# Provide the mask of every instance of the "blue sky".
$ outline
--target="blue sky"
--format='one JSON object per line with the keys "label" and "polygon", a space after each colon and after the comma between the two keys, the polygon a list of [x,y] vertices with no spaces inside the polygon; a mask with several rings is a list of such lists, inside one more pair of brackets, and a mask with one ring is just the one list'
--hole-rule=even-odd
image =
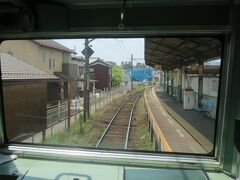
{"label": "blue sky", "polygon": [[[105,60],[106,61],[111,61],[115,62],[120,65],[121,61],[129,61],[132,53],[134,58],[144,58],[144,39],[142,38],[135,38],[121,39],[117,38],[119,39],[96,39],[90,43],[92,46],[91,48],[95,51],[92,57],[98,57]],[[84,48],[84,39],[66,39],[62,40],[55,40],[58,42],[67,47],[73,50],[75,45],[76,49],[76,50],[79,56],[84,56],[80,53]],[[135,63],[138,62],[144,63],[144,60],[136,60]]]}

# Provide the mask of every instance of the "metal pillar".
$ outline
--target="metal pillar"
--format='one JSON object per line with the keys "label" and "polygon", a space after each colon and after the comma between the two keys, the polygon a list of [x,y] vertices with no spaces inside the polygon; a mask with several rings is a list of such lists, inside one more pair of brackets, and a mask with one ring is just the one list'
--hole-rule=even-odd
{"label": "metal pillar", "polygon": [[201,60],[199,60],[198,73],[198,105],[199,107],[203,106],[201,105],[201,101],[203,97],[203,61]]}
{"label": "metal pillar", "polygon": [[170,71],[172,72],[171,75],[171,95],[173,98],[174,90],[174,71]]}
{"label": "metal pillar", "polygon": [[133,54],[131,54],[131,91],[133,91]]}
{"label": "metal pillar", "polygon": [[178,70],[178,80],[177,95],[177,101],[180,102],[181,102],[182,92],[182,70],[180,67]]}
{"label": "metal pillar", "polygon": [[166,88],[167,90],[166,86],[167,72],[168,71],[164,70],[164,82],[163,87],[164,85],[164,90],[166,93]]}
{"label": "metal pillar", "polygon": [[186,85],[186,81],[185,78],[186,80],[186,75],[184,71],[182,71],[182,89],[184,92]]}
{"label": "metal pillar", "polygon": [[166,73],[167,77],[167,92],[169,95],[169,71],[165,71],[168,73]]}

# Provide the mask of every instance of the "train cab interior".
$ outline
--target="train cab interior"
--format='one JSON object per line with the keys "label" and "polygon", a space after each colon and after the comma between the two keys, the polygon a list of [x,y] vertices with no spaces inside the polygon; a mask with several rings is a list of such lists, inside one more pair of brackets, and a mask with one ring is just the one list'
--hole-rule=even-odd
{"label": "train cab interior", "polygon": [[[240,70],[240,0],[81,0],[47,0],[41,1],[19,0],[2,0],[0,4],[0,59],[1,63],[0,86],[0,179],[27,179],[40,180],[44,179],[101,180],[222,180],[240,179],[240,82],[238,74]],[[99,141],[89,140],[90,144],[98,142],[96,146],[75,146],[76,138],[71,141],[74,145],[59,144],[55,143],[60,136],[54,136],[52,118],[42,118],[42,114],[50,117],[54,108],[60,112],[57,117],[61,119],[65,107],[68,118],[65,122],[65,130],[73,132],[70,136],[74,136],[79,129],[70,128],[71,121],[70,114],[75,112],[69,101],[58,101],[59,104],[48,103],[47,107],[45,102],[61,96],[71,99],[71,93],[75,92],[74,88],[70,90],[74,83],[70,77],[75,73],[74,66],[65,63],[67,57],[74,56],[71,60],[74,64],[84,62],[82,58],[77,56],[76,47],[66,48],[68,42],[74,41],[84,44],[85,50],[79,50],[85,57],[85,69],[81,69],[83,76],[77,80],[84,84],[83,91],[84,103],[84,118],[88,117],[85,104],[89,99],[84,93],[92,89],[94,95],[92,111],[96,111],[96,98],[102,97],[95,90],[95,85],[101,87],[98,83],[101,79],[107,79],[114,74],[108,73],[104,78],[102,74],[89,77],[84,74],[95,68],[96,73],[99,64],[107,69],[111,64],[98,58],[93,62],[87,63],[86,58],[90,59],[91,54],[97,53],[96,42],[106,43],[105,39],[112,39],[122,51],[128,51],[132,45],[125,42],[136,41],[132,48],[137,47],[142,43],[144,63],[148,66],[137,78],[155,70],[159,70],[160,78],[148,86],[143,96],[144,106],[146,112],[144,116],[159,118],[168,116],[166,127],[177,127],[165,131],[154,124],[155,120],[150,120],[150,139],[153,139],[153,150],[126,149],[114,148],[114,142],[108,143],[110,149],[99,145],[104,137],[99,135]],[[190,119],[187,124],[178,114],[171,111],[171,107],[180,107],[172,102],[171,98],[183,103],[179,111],[183,112],[185,92],[189,94],[190,85],[197,90],[194,96],[195,105],[191,105],[191,110],[184,111],[182,116]],[[41,63],[47,63],[46,67],[50,68],[49,72],[42,71],[45,67],[38,63],[33,65],[35,50],[40,52],[41,48],[47,52],[41,54]],[[105,102],[110,101],[113,94],[119,91],[123,92],[127,91],[124,85],[111,91],[104,89],[103,94],[109,91],[110,96],[106,96]],[[107,54],[114,54],[115,50],[111,44],[99,50]],[[60,72],[52,72],[59,67],[67,72],[68,76]],[[59,65],[57,59],[59,51],[63,64]],[[162,107],[156,108],[150,103],[160,103]],[[48,53],[57,55],[48,61]],[[86,128],[89,121],[79,121]],[[183,79],[185,79],[186,89],[183,93]],[[23,62],[19,60],[29,57],[32,59]],[[37,132],[33,137],[28,133],[33,131]],[[131,78],[135,71],[132,63]],[[174,138],[175,133],[179,135],[181,140]],[[147,76],[140,80],[146,84]],[[208,106],[209,110],[203,109],[202,105]],[[171,118],[181,119],[175,123]],[[65,133],[61,138],[69,139]],[[10,46],[16,48],[16,51],[9,49]],[[155,138],[151,137],[153,133],[158,134]],[[98,116],[99,121],[106,116]],[[160,86],[163,90],[157,91]],[[131,55],[130,60],[135,60]],[[52,138],[47,138],[50,133]],[[73,98],[72,102],[78,101]]]}

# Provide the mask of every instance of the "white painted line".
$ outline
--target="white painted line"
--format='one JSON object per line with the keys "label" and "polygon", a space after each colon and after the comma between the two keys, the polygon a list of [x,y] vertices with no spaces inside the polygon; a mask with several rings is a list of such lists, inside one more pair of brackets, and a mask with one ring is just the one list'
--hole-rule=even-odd
{"label": "white painted line", "polygon": [[179,129],[176,129],[176,133],[177,131],[180,136],[181,137],[183,137],[181,138],[185,137]]}
{"label": "white painted line", "polygon": [[171,124],[173,124],[173,121],[169,118],[167,118],[168,122]]}

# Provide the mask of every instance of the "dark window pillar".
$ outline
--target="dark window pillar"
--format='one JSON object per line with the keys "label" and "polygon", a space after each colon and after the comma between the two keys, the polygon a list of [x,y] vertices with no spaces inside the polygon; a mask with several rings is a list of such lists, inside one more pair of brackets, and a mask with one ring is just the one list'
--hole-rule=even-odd
{"label": "dark window pillar", "polygon": [[198,106],[201,107],[201,103],[203,96],[203,61],[201,60],[199,60],[198,73]]}
{"label": "dark window pillar", "polygon": [[167,92],[169,95],[169,72],[168,70],[166,74],[167,78]]}
{"label": "dark window pillar", "polygon": [[164,87],[164,91],[166,91],[167,88],[166,87],[167,76],[167,72],[168,71],[164,70],[164,85],[163,83]]}
{"label": "dark window pillar", "polygon": [[180,102],[181,102],[182,97],[181,99],[182,95],[182,71],[181,66],[178,70],[178,80],[177,95],[177,101]]}
{"label": "dark window pillar", "polygon": [[174,71],[172,69],[171,74],[171,95],[173,98],[174,92]]}

